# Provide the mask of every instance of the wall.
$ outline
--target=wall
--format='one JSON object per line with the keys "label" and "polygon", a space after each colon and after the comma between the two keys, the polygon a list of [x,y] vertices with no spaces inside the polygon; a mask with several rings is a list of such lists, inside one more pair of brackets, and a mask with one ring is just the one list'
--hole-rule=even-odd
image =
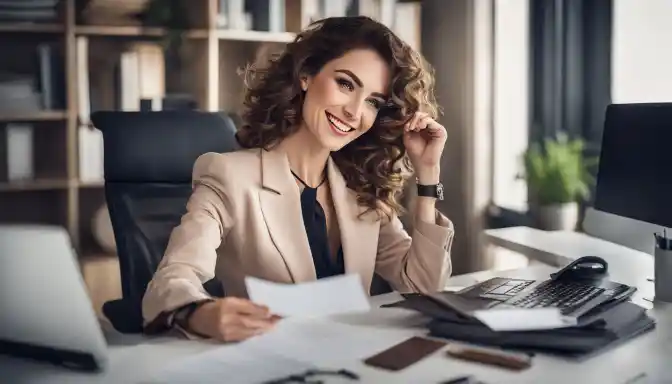
{"label": "wall", "polygon": [[612,98],[615,103],[641,102],[672,101],[672,0],[614,0],[614,16]]}
{"label": "wall", "polygon": [[436,70],[436,96],[445,114],[438,120],[447,128],[448,138],[442,159],[441,176],[445,189],[445,200],[437,204],[438,209],[448,216],[454,223],[456,232],[452,255],[454,275],[487,268],[489,264],[481,242],[485,207],[489,201],[491,188],[491,122],[492,0],[426,0],[422,2],[421,32],[421,52]]}

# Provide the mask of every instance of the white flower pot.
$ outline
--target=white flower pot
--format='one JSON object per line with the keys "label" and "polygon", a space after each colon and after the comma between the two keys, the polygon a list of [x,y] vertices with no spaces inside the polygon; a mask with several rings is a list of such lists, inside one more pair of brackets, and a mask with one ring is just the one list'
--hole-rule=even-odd
{"label": "white flower pot", "polygon": [[536,221],[540,228],[546,230],[575,230],[578,223],[579,209],[578,203],[573,203],[557,204],[545,205],[536,207]]}

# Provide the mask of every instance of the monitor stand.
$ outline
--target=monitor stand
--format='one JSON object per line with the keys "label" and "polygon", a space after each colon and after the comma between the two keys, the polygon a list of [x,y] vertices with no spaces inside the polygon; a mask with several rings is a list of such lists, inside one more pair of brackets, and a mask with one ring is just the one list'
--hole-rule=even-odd
{"label": "monitor stand", "polygon": [[654,251],[654,233],[662,231],[662,227],[649,223],[612,214],[589,207],[586,211],[582,226],[585,233],[591,236],[621,245],[652,255]]}

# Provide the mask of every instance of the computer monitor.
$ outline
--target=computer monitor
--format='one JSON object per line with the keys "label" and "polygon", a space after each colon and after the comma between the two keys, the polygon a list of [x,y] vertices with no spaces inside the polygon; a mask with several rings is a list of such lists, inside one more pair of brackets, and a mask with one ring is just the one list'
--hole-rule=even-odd
{"label": "computer monitor", "polygon": [[602,219],[596,222],[595,217],[585,217],[589,223],[587,232],[597,232],[598,236],[618,243],[648,252],[653,248],[653,232],[658,231],[663,227],[672,227],[672,207],[668,203],[672,197],[672,176],[668,176],[668,167],[672,166],[672,103],[649,103],[645,104],[615,104],[608,106],[606,112],[593,210],[588,213],[593,216],[602,213]]}
{"label": "computer monitor", "polygon": [[632,104],[610,105],[607,110],[603,135],[597,185],[594,205],[596,209],[665,227],[672,227],[672,151],[672,103],[664,104]]}

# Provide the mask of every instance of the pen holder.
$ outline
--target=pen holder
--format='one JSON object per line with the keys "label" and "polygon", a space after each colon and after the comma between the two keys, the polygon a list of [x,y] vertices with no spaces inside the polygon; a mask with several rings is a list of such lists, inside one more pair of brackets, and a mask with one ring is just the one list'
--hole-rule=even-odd
{"label": "pen holder", "polygon": [[672,302],[672,249],[663,249],[656,245],[654,253],[654,277],[655,299],[656,301],[667,302]]}

